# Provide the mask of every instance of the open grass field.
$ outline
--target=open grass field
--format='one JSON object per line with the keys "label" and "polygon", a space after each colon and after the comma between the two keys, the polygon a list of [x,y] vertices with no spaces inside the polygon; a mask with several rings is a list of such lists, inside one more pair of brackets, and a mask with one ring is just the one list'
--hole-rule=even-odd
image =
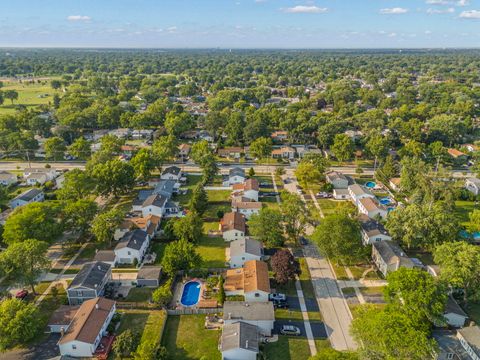
{"label": "open grass field", "polygon": [[9,99],[5,99],[3,105],[0,105],[0,115],[14,113],[17,105],[23,105],[29,108],[33,108],[45,104],[53,103],[53,96],[55,93],[60,94],[60,91],[52,89],[50,85],[50,81],[44,81],[41,83],[35,83],[31,84],[27,82],[19,83],[21,82],[8,82],[4,81],[4,85],[1,91],[14,90],[18,92],[18,99],[14,101],[13,106]]}
{"label": "open grass field", "polygon": [[168,349],[168,359],[182,360],[201,359],[205,359],[212,360],[221,359],[221,354],[218,349],[218,341],[221,334],[219,330],[206,330],[204,327],[205,315],[184,315],[182,316],[169,316],[167,320],[164,334],[162,340],[162,344]]}
{"label": "open grass field", "polygon": [[476,209],[480,208],[479,206],[475,207],[475,202],[471,201],[464,201],[458,200],[460,201],[455,201],[455,215],[459,220],[462,225],[469,221],[469,214],[475,209]]}
{"label": "open grass field", "polygon": [[[309,348],[307,338],[295,337],[280,336],[278,342],[270,343],[265,346],[265,351],[266,359],[298,360],[303,360],[307,359],[311,356]],[[329,343],[328,340],[315,340],[315,343],[318,350],[329,347]]]}

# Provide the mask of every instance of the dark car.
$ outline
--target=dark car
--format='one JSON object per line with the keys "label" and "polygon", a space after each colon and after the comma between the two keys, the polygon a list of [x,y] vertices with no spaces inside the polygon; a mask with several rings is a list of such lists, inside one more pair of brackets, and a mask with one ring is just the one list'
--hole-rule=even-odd
{"label": "dark car", "polygon": [[287,301],[273,301],[273,304],[275,308],[279,308],[288,309],[289,307],[289,305]]}
{"label": "dark car", "polygon": [[19,291],[18,291],[15,296],[15,298],[22,300],[24,300],[28,295],[28,291],[24,289]]}

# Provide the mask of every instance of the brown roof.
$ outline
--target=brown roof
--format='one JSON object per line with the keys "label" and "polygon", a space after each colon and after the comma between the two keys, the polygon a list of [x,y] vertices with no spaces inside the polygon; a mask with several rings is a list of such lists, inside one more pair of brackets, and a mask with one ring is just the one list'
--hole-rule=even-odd
{"label": "brown roof", "polygon": [[456,149],[450,148],[447,150],[450,155],[455,158],[459,157],[460,156],[464,156],[466,155],[462,152]]}
{"label": "brown roof", "polygon": [[87,300],[81,305],[66,332],[64,336],[60,339],[59,344],[63,344],[75,340],[91,344],[94,342],[112,309],[115,305],[115,301],[100,297],[88,300]]}
{"label": "brown roof", "polygon": [[239,153],[244,153],[244,149],[241,147],[225,147],[227,148],[219,149],[218,150],[218,154],[222,154]]}
{"label": "brown roof", "polygon": [[233,184],[232,189],[235,190],[241,190],[245,191],[254,190],[259,191],[259,183],[257,179],[253,178],[249,179],[248,179],[243,183],[237,184]]}
{"label": "brown roof", "polygon": [[393,184],[397,186],[399,186],[401,182],[401,178],[397,177],[394,178],[392,178],[391,177],[390,182]]}
{"label": "brown roof", "polygon": [[384,210],[383,206],[380,205],[375,202],[372,198],[367,197],[359,200],[359,202],[368,210],[366,211]]}
{"label": "brown roof", "polygon": [[260,209],[262,208],[262,204],[261,202],[251,201],[247,201],[250,199],[244,198],[240,199],[233,199],[232,202],[232,207],[244,209]]}
{"label": "brown roof", "polygon": [[80,306],[61,305],[51,316],[48,322],[48,325],[69,325],[80,307]]}
{"label": "brown roof", "polygon": [[185,150],[190,151],[191,147],[189,144],[181,143],[183,144],[181,144],[178,146],[179,150],[182,150],[180,151]]}
{"label": "brown roof", "polygon": [[233,230],[236,230],[244,232],[246,231],[246,224],[245,217],[243,214],[236,212],[225,213],[221,221],[221,228],[222,232]]}
{"label": "brown roof", "polygon": [[228,291],[233,291],[242,290],[246,293],[259,290],[270,293],[270,285],[269,280],[268,267],[265,262],[256,260],[249,260],[244,263],[244,267],[240,269],[231,269],[227,270],[226,277],[224,285],[224,289]]}

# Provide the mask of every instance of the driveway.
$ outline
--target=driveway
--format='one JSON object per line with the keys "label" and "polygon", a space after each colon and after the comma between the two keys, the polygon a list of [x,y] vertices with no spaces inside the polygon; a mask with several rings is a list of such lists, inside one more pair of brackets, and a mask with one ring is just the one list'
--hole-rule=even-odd
{"label": "driveway", "polygon": [[[280,331],[283,325],[291,325],[295,326],[299,328],[301,332],[300,337],[306,337],[305,328],[304,322],[300,320],[276,320],[274,326],[273,334],[280,334]],[[327,338],[326,328],[322,322],[310,322],[310,324],[314,338],[317,339],[323,339]]]}
{"label": "driveway", "polygon": [[1,354],[0,358],[3,360],[43,360],[60,359],[60,355],[59,350],[57,343],[60,338],[60,334],[49,334],[47,338],[42,342],[29,349],[25,350],[16,350]]}

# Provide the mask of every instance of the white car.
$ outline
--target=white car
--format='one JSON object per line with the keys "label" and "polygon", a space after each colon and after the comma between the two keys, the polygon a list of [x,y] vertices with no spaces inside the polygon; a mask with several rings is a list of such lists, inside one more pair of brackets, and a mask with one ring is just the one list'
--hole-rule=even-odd
{"label": "white car", "polygon": [[301,334],[301,330],[298,327],[289,325],[283,325],[281,330],[280,331],[281,334],[283,335],[298,336]]}
{"label": "white car", "polygon": [[269,294],[269,300],[274,301],[286,301],[286,295],[282,293],[271,293],[273,294]]}

